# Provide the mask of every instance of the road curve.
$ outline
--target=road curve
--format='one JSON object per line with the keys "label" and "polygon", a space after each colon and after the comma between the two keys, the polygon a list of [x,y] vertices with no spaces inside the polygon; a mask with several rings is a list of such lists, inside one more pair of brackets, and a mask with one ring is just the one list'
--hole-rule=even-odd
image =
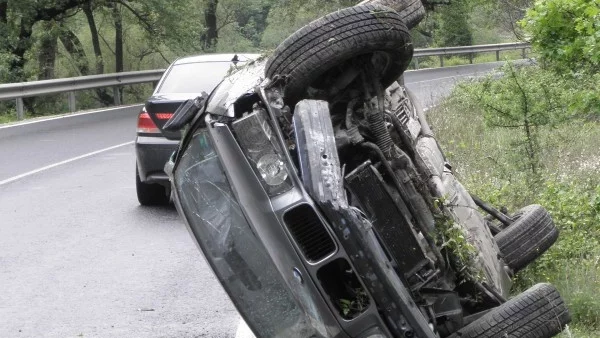
{"label": "road curve", "polygon": [[[0,337],[233,337],[239,316],[205,263],[173,207],[163,208],[145,208],[138,205],[135,195],[134,173],[135,163],[132,143],[135,132],[135,121],[139,106],[122,109],[8,127],[0,127],[0,216]],[[477,65],[406,73],[406,83],[428,105],[435,104],[442,93],[447,92],[458,78],[484,73],[497,66]]]}

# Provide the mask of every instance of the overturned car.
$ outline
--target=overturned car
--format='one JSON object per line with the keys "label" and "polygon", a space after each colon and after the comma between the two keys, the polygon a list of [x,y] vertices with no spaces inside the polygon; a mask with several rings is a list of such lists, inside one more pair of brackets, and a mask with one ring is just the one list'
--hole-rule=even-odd
{"label": "overturned car", "polygon": [[380,5],[365,4],[338,11],[308,24],[284,41],[269,59],[259,60],[231,72],[209,97],[201,97],[182,105],[164,128],[187,128],[179,148],[168,164],[176,207],[218,278],[255,337],[553,337],[570,321],[568,310],[556,289],[551,284],[539,284],[508,300],[512,276],[548,249],[559,234],[546,210],[535,204],[508,216],[470,194],[458,183],[415,98],[399,83],[414,52],[403,16],[398,12]]}

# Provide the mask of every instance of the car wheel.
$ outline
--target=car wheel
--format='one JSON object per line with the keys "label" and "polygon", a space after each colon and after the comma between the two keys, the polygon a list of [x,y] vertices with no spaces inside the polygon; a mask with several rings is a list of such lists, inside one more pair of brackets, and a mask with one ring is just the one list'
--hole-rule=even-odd
{"label": "car wheel", "polygon": [[517,220],[497,235],[496,234],[495,239],[507,265],[516,272],[522,269],[541,255],[554,244],[558,237],[559,232],[547,211],[541,205],[531,205],[521,209],[513,216]]}
{"label": "car wheel", "polygon": [[382,85],[385,89],[400,76],[408,66],[412,58],[413,48],[408,30],[400,15],[386,6],[363,5],[343,9],[325,16],[310,23],[294,33],[278,46],[265,68],[265,75],[273,80],[279,76],[285,79],[284,97],[290,106],[294,106],[296,102],[304,98],[317,99],[328,99],[336,94],[331,91],[339,92],[349,84],[344,82],[347,78],[351,82],[355,77],[348,76],[348,72],[371,63]]}
{"label": "car wheel", "polygon": [[136,165],[136,187],[137,197],[140,204],[146,206],[150,206],[167,205],[170,201],[170,197],[167,193],[167,189],[163,186],[159,184],[151,184],[142,182],[139,175],[138,170]]}
{"label": "car wheel", "polygon": [[374,5],[381,5],[389,7],[393,9],[403,18],[404,22],[409,29],[411,29],[417,25],[425,16],[426,12],[425,8],[421,0],[364,0],[359,5],[371,4]]}
{"label": "car wheel", "polygon": [[570,322],[571,318],[565,303],[555,287],[550,284],[537,284],[505,303],[497,307],[453,335],[449,338],[503,338],[508,337],[531,338],[547,338],[552,337],[561,332],[564,326]]}

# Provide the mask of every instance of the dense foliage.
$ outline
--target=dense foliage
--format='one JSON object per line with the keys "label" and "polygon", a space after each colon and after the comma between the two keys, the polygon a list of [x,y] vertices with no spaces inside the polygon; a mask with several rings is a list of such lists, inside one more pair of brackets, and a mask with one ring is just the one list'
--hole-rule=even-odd
{"label": "dense foliage", "polygon": [[522,22],[526,30],[531,36],[531,40],[544,59],[548,62],[557,70],[578,73],[584,71],[595,73],[600,72],[600,0],[544,0],[537,2],[527,13],[526,17]]}

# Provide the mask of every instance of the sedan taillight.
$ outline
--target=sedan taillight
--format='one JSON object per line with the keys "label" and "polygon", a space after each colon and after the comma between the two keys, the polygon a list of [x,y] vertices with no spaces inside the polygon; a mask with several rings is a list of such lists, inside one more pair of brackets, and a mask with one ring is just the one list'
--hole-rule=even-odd
{"label": "sedan taillight", "polygon": [[138,118],[137,131],[138,133],[153,134],[160,134],[160,130],[159,129],[144,108],[140,114],[139,114]]}
{"label": "sedan taillight", "polygon": [[156,113],[155,116],[160,120],[169,120],[173,115],[173,113]]}

